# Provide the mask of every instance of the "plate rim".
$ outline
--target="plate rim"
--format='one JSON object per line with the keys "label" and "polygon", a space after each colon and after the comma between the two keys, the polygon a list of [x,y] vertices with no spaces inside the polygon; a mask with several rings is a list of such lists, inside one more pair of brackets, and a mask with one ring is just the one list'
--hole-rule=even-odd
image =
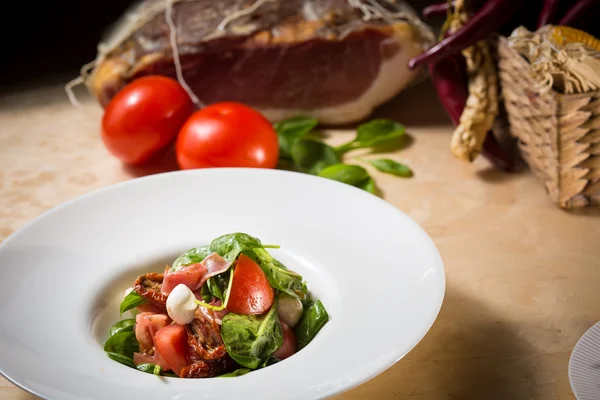
{"label": "plate rim", "polygon": [[[317,398],[326,398],[347,392],[380,375],[392,367],[414,349],[424,338],[438,319],[444,300],[447,287],[445,266],[438,248],[429,234],[415,221],[409,215],[393,204],[380,197],[350,185],[325,178],[294,171],[272,169],[252,168],[229,167],[227,168],[211,168],[170,171],[147,175],[107,185],[75,197],[58,204],[41,213],[21,226],[0,243],[0,253],[14,240],[39,221],[73,204],[84,201],[89,198],[106,192],[117,191],[123,186],[142,184],[147,181],[165,179],[173,175],[198,175],[227,172],[233,173],[238,172],[242,173],[282,175],[294,175],[303,179],[324,179],[332,185],[338,185],[354,191],[362,196],[368,196],[384,207],[403,216],[413,228],[420,232],[423,237],[434,251],[435,258],[434,263],[437,269],[439,290],[435,297],[436,306],[432,311],[429,320],[417,337],[408,345],[404,351],[386,361],[373,373],[366,374],[360,379],[356,379],[350,384],[342,387],[332,388]],[[46,400],[52,399],[18,382],[7,374],[0,365],[0,375],[12,384],[30,394]]]}
{"label": "plate rim", "polygon": [[600,336],[600,320],[593,325],[587,329],[583,335],[579,338],[577,342],[574,346],[569,358],[568,369],[568,374],[570,386],[573,393],[577,400],[582,397],[577,393],[576,386],[573,381],[573,375],[574,361],[580,349],[584,344],[587,340],[589,336],[592,332],[597,332]]}

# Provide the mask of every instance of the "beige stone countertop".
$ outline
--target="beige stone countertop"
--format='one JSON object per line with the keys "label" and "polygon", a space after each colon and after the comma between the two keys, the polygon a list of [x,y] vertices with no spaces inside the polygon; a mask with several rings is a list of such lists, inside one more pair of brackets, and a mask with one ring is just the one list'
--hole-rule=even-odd
{"label": "beige stone countertop", "polygon": [[[435,241],[446,266],[447,290],[439,317],[429,333],[415,349],[391,368],[370,381],[341,395],[338,399],[573,399],[567,375],[568,360],[573,347],[584,332],[600,319],[600,212],[597,208],[575,213],[563,212],[550,202],[540,182],[525,168],[514,174],[506,174],[491,168],[486,160],[480,158],[470,165],[454,159],[449,152],[451,127],[429,84],[425,83],[407,91],[379,109],[376,115],[390,117],[406,125],[411,138],[403,149],[385,155],[411,165],[416,174],[413,179],[403,179],[379,173],[370,168],[384,199],[401,209],[422,226]],[[100,108],[88,98],[82,111],[74,108],[68,103],[60,85],[49,85],[1,95],[0,100],[0,241],[46,210],[75,197],[114,183],[175,168],[171,159],[138,168],[125,167],[107,153],[99,138]],[[23,400],[33,397],[0,377],[0,399]],[[332,144],[348,140],[352,132],[350,128],[327,131]]]}

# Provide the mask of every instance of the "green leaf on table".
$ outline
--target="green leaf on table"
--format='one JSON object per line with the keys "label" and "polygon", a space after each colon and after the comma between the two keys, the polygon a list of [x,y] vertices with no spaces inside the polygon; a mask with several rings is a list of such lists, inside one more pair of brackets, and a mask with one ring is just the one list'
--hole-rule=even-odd
{"label": "green leaf on table", "polygon": [[300,320],[294,328],[297,340],[298,351],[299,350],[306,346],[309,342],[313,340],[316,335],[329,320],[329,316],[321,301],[305,303],[304,306],[304,310]]}
{"label": "green leaf on table", "polygon": [[104,351],[108,353],[114,353],[122,355],[129,358],[133,358],[133,353],[139,351],[139,344],[133,331],[123,331],[125,332],[120,332],[113,335],[107,340],[104,346]]}
{"label": "green leaf on table", "polygon": [[236,377],[244,375],[250,372],[251,372],[251,370],[247,368],[241,368],[232,372],[221,375],[218,377]]}
{"label": "green leaf on table", "polygon": [[263,245],[260,240],[245,233],[233,233],[229,234],[223,235],[213,240],[210,245],[210,251],[215,252],[228,261],[233,262],[241,252],[258,248],[277,248],[280,246],[272,245]]}
{"label": "green leaf on table", "polygon": [[109,335],[112,336],[120,332],[122,332],[133,331],[135,324],[135,319],[131,318],[132,319],[126,319],[119,321],[116,323],[110,328]]}
{"label": "green leaf on table", "polygon": [[148,373],[153,374],[158,376],[159,375],[163,372],[162,368],[158,365],[150,363],[142,363],[144,364],[139,364],[136,368],[137,370]]}
{"label": "green leaf on table", "polygon": [[108,357],[115,361],[132,368],[136,368],[136,367],[132,359],[132,358],[125,356],[121,354],[111,352],[107,352]]}
{"label": "green leaf on table", "polygon": [[291,150],[295,143],[306,136],[309,133],[318,125],[318,121],[316,118],[304,116],[300,116],[292,118],[273,124],[278,136],[280,158],[291,158]]}
{"label": "green leaf on table", "polygon": [[125,296],[123,300],[120,305],[120,312],[121,314],[140,305],[145,304],[147,301],[138,294],[135,290],[131,290],[131,292]]}
{"label": "green leaf on table", "polygon": [[229,313],[223,318],[222,323],[221,335],[228,353],[236,362],[242,366],[253,370],[258,368],[270,355],[281,347],[283,343],[283,332],[277,314],[277,305],[275,301],[269,312],[262,316],[252,315],[241,315],[233,313]]}
{"label": "green leaf on table", "polygon": [[382,172],[390,174],[401,177],[413,177],[413,172],[409,167],[405,165],[390,159],[377,159],[373,160],[365,160],[374,166],[378,170]]}
{"label": "green leaf on table", "polygon": [[375,182],[373,178],[369,176],[369,177],[357,185],[357,187],[362,189],[372,194],[375,194],[376,190],[376,186]]}
{"label": "green leaf on table", "polygon": [[362,124],[357,127],[357,136],[351,141],[335,148],[335,152],[339,155],[343,154],[351,150],[362,148],[372,147],[378,144],[402,137],[405,132],[405,127],[402,125],[390,120],[384,119],[376,119],[363,124]]}
{"label": "green leaf on table", "polygon": [[291,149],[291,155],[295,164],[300,171],[311,174],[316,175],[323,169],[328,166],[339,163],[340,161],[333,148],[326,144],[319,141],[303,139],[296,142]]}
{"label": "green leaf on table", "polygon": [[323,169],[318,175],[322,177],[334,180],[354,186],[356,186],[368,179],[370,174],[362,167],[357,165],[341,164],[335,164]]}
{"label": "green leaf on table", "polygon": [[188,265],[202,262],[206,258],[212,253],[208,246],[204,246],[190,249],[178,257],[173,263],[170,269],[171,273],[183,267]]}

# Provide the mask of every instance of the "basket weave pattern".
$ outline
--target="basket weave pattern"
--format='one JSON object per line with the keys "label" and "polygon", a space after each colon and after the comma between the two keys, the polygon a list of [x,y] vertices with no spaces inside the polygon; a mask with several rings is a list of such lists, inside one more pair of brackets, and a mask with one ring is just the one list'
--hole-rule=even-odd
{"label": "basket weave pattern", "polygon": [[510,47],[505,38],[500,38],[498,45],[499,69],[503,97],[508,117],[511,135],[517,138],[521,154],[534,173],[543,181],[552,200],[563,208],[573,208],[589,206],[600,206],[600,91],[565,95],[552,90],[541,92],[541,85],[533,76],[529,63]]}

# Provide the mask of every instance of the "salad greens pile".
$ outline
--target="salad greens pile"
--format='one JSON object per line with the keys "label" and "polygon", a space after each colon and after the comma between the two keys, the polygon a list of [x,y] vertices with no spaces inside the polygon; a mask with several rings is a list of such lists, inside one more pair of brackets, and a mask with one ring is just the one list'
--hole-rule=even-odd
{"label": "salad greens pile", "polygon": [[[315,129],[318,125],[318,120],[312,117],[296,117],[273,124],[279,138],[280,167],[286,168],[339,181],[362,189],[374,194],[376,189],[375,181],[362,166],[343,163],[342,159],[345,154],[356,149],[369,148],[403,138],[405,133],[405,127],[393,121],[385,119],[376,119],[358,126],[356,132],[356,136],[353,140],[336,147],[332,147],[320,140]],[[413,175],[409,167],[390,159],[366,160],[381,172],[401,177],[409,177]]]}
{"label": "salad greens pile", "polygon": [[[268,248],[278,248],[279,246],[262,244],[260,240],[245,233],[234,233],[221,236],[215,239],[208,245],[190,249],[178,257],[166,273],[174,273],[193,264],[199,263],[213,253],[217,253],[226,260],[233,263],[231,268],[206,280],[200,291],[203,301],[198,304],[214,310],[226,309],[238,257],[243,254],[256,262],[266,277],[274,293],[274,302],[268,311],[261,315],[246,315],[229,312],[222,318],[220,332],[221,338],[228,354],[240,366],[237,370],[219,376],[226,377],[240,376],[253,370],[259,369],[280,361],[274,354],[284,343],[284,334],[278,313],[278,299],[284,297],[292,298],[302,306],[298,321],[293,328],[298,351],[311,342],[317,334],[329,320],[329,316],[321,301],[310,299],[307,286],[301,275],[290,270],[267,251]],[[165,371],[158,365],[145,363],[136,366],[133,361],[133,353],[141,351],[135,332],[136,319],[126,318],[116,323],[110,328],[109,337],[104,346],[104,350],[111,359],[138,370],[156,375],[169,376],[177,376],[169,371]],[[123,300],[120,306],[121,314],[147,302],[133,289]],[[215,299],[219,299],[222,303],[221,308],[207,304]]]}

